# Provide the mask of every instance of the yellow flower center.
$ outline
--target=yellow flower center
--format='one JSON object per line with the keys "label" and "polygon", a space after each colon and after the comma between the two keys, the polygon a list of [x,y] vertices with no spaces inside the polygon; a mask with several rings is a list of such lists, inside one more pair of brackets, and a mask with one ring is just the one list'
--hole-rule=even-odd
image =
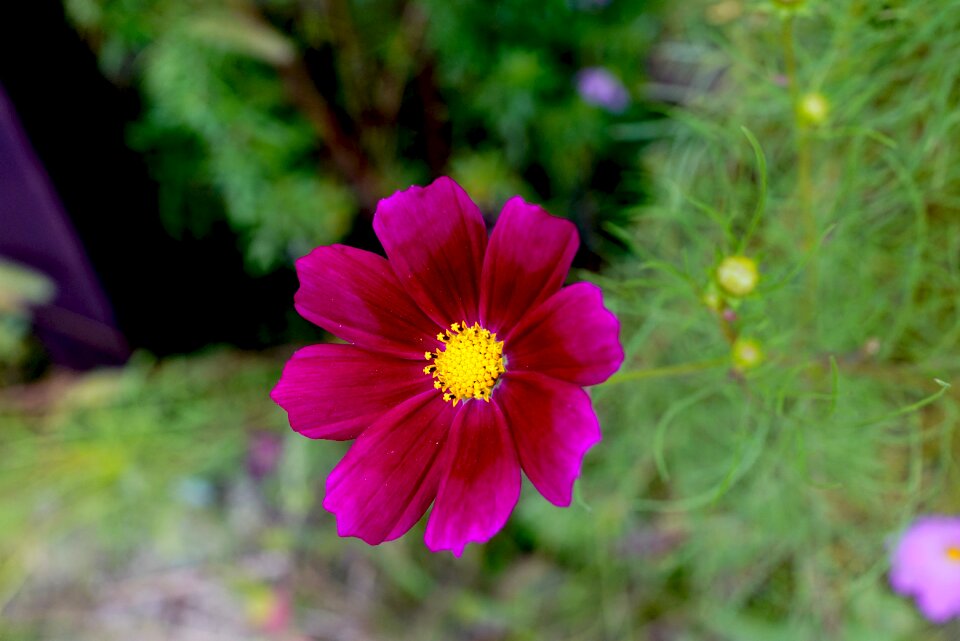
{"label": "yellow flower center", "polygon": [[956,562],[960,562],[960,546],[956,545],[951,545],[946,548],[945,554],[947,558],[951,561]]}
{"label": "yellow flower center", "polygon": [[454,404],[466,399],[479,398],[489,402],[492,389],[500,375],[504,372],[503,342],[496,340],[497,336],[476,323],[469,328],[465,322],[453,323],[450,328],[436,337],[446,346],[436,352],[425,352],[425,359],[433,362],[422,370],[434,378],[434,387],[443,392],[443,399]]}

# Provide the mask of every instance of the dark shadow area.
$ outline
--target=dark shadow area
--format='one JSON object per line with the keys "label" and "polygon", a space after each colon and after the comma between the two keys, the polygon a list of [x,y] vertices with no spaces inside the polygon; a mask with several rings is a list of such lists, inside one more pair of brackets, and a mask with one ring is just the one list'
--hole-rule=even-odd
{"label": "dark shadow area", "polygon": [[143,348],[159,355],[191,351],[212,343],[228,343],[254,349],[290,339],[291,298],[297,286],[292,268],[261,277],[246,275],[237,236],[223,224],[201,238],[175,238],[164,229],[157,208],[157,188],[142,157],[126,146],[126,129],[141,112],[135,87],[116,88],[101,75],[94,55],[67,23],[57,0],[34,0],[30,2],[4,3],[0,9],[0,78],[36,152],[45,167],[113,307],[119,328],[133,348]]}

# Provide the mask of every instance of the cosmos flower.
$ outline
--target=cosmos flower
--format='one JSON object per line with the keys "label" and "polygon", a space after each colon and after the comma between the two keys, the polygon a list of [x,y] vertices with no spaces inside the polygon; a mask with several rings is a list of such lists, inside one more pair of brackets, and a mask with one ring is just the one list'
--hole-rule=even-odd
{"label": "cosmos flower", "polygon": [[960,517],[928,516],[916,520],[902,536],[893,555],[890,576],[891,585],[900,594],[914,597],[921,612],[931,621],[941,623],[960,615]]}
{"label": "cosmos flower", "polygon": [[630,98],[627,90],[619,79],[606,69],[602,67],[588,67],[578,72],[576,79],[577,89],[582,99],[588,103],[605,109],[613,113],[619,113],[625,110],[629,104]]}
{"label": "cosmos flower", "polygon": [[617,319],[604,308],[599,287],[582,282],[561,289],[579,242],[574,225],[516,197],[506,203],[489,240],[480,210],[454,181],[443,177],[425,188],[413,187],[380,201],[372,225],[388,257],[340,245],[319,247],[296,263],[301,285],[294,300],[299,314],[349,343],[312,345],[295,352],[270,396],[287,411],[292,428],[310,438],[356,441],[327,478],[324,507],[336,516],[338,533],[376,544],[397,538],[418,522],[432,502],[424,540],[431,550],[449,550],[459,556],[468,542],[485,542],[502,528],[519,498],[522,471],[545,498],[558,506],[568,506],[584,453],[601,439],[598,422],[583,386],[601,383],[620,367],[623,357]]}

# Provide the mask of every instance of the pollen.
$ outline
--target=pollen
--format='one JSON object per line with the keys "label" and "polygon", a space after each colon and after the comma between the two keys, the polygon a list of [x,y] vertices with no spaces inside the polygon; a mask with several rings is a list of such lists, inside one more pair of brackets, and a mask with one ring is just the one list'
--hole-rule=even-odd
{"label": "pollen", "polygon": [[956,545],[951,545],[946,548],[945,553],[946,557],[951,561],[956,562],[960,562],[960,546]]}
{"label": "pollen", "polygon": [[469,327],[465,321],[454,324],[435,338],[445,346],[435,352],[425,352],[425,359],[432,362],[422,370],[434,379],[434,387],[442,392],[444,400],[450,402],[455,406],[462,401],[475,398],[490,402],[492,390],[500,375],[504,372],[503,341],[498,341],[496,333],[492,333],[476,323]]}

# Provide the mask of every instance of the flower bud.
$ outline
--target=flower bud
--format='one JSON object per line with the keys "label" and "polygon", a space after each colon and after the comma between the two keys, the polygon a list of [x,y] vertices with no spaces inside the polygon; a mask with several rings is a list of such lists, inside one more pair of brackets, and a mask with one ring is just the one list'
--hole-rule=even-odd
{"label": "flower bud", "polygon": [[758,269],[754,260],[745,256],[728,256],[721,261],[716,271],[716,281],[725,292],[737,297],[742,297],[751,293],[756,287],[759,277]]}
{"label": "flower bud", "polygon": [[801,99],[798,108],[798,112],[802,120],[807,124],[813,126],[818,126],[825,122],[829,116],[830,108],[830,104],[822,93],[815,92],[804,94]]}
{"label": "flower bud", "polygon": [[763,362],[764,356],[762,349],[757,341],[747,338],[739,338],[732,344],[731,356],[734,368],[739,371],[744,371],[755,368]]}
{"label": "flower bud", "polygon": [[704,305],[709,309],[715,312],[721,312],[724,306],[724,302],[722,297],[718,291],[715,285],[711,283],[703,294],[701,299]]}

